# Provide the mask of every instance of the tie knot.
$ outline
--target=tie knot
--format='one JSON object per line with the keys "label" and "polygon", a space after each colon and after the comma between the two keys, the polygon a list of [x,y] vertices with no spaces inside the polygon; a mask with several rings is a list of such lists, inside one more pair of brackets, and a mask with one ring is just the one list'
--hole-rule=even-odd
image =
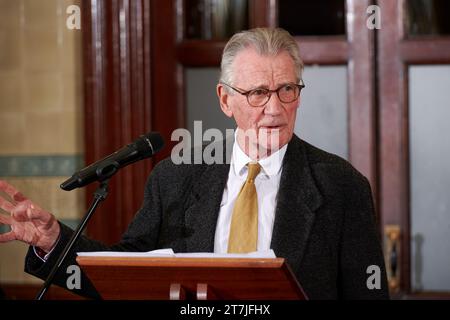
{"label": "tie knot", "polygon": [[248,166],[248,170],[247,181],[253,181],[260,172],[261,168],[260,164],[256,162],[252,163],[248,163],[247,166]]}

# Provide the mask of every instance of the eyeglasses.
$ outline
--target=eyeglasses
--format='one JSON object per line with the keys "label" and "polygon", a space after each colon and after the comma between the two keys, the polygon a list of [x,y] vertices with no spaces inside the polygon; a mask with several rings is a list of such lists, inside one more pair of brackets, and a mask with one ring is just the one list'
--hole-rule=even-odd
{"label": "eyeglasses", "polygon": [[236,88],[226,83],[222,82],[220,83],[226,86],[241,94],[241,95],[245,95],[249,104],[254,107],[261,107],[267,104],[271,97],[272,93],[276,93],[279,99],[283,103],[290,103],[295,101],[299,96],[301,91],[305,86],[303,80],[300,80],[300,84],[289,83],[281,86],[275,90],[271,90],[264,88],[256,88],[248,91],[244,91]]}

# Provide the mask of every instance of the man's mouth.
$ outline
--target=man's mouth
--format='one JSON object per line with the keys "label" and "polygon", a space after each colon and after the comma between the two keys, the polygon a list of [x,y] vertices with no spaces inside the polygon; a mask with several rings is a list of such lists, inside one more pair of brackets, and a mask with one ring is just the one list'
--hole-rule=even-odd
{"label": "man's mouth", "polygon": [[281,130],[284,125],[279,124],[277,125],[268,125],[260,126],[260,129],[271,130]]}

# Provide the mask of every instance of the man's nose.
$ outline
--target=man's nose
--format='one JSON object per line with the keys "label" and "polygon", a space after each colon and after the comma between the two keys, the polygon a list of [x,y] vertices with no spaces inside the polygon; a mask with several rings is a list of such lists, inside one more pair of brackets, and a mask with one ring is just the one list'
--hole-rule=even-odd
{"label": "man's nose", "polygon": [[268,101],[265,106],[264,113],[270,115],[277,115],[281,113],[283,108],[283,104],[282,103],[278,97],[276,93],[272,93]]}

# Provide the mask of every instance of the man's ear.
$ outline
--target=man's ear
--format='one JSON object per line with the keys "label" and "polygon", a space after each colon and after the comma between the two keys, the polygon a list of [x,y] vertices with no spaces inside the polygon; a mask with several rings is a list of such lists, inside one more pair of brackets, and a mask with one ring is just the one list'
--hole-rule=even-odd
{"label": "man's ear", "polygon": [[218,96],[221,109],[228,117],[232,117],[233,115],[233,113],[230,106],[229,107],[228,101],[229,95],[226,89],[223,85],[219,83],[216,87],[216,91]]}

